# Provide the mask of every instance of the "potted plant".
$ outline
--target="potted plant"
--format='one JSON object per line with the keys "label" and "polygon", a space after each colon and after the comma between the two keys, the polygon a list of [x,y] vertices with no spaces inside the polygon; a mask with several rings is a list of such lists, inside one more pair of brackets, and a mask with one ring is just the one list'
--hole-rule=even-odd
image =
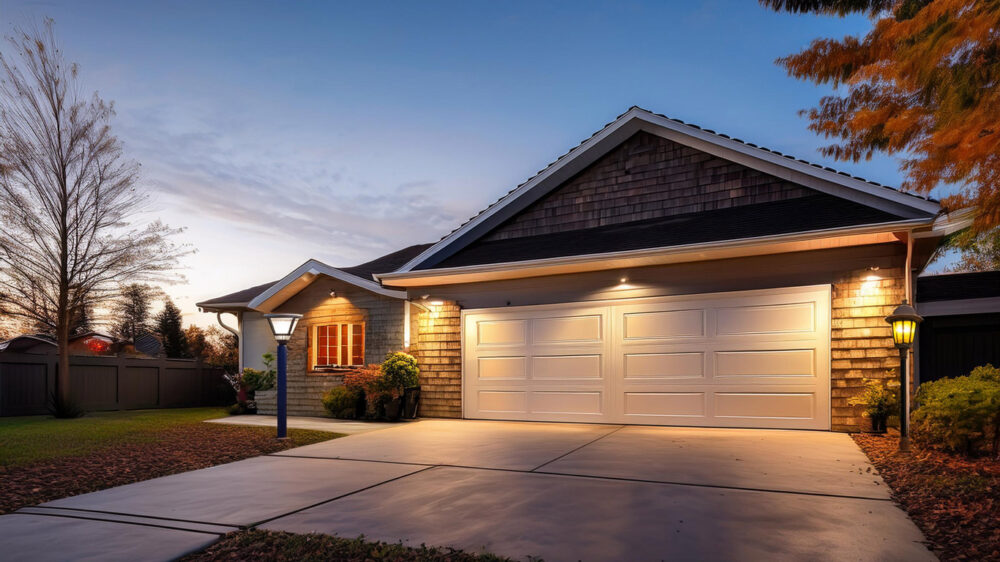
{"label": "potted plant", "polygon": [[392,397],[386,402],[387,416],[390,408],[400,416],[411,418],[416,416],[417,405],[419,397],[419,370],[416,360],[413,356],[403,352],[389,352],[382,363],[382,371],[384,379],[384,388]]}
{"label": "potted plant", "polygon": [[852,406],[864,406],[863,415],[871,420],[871,433],[886,433],[886,422],[889,416],[898,410],[898,400],[899,384],[895,379],[894,371],[888,371],[886,379],[864,379],[865,389],[860,395],[848,399],[848,404]]}

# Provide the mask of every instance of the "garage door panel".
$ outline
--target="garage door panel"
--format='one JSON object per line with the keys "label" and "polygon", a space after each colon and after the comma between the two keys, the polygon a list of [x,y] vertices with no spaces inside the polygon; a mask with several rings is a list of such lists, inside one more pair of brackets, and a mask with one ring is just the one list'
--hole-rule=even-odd
{"label": "garage door panel", "polygon": [[530,412],[538,414],[560,414],[598,416],[604,415],[602,392],[596,391],[567,391],[555,390],[553,391],[539,391],[531,392],[529,398],[529,406]]}
{"label": "garage door panel", "polygon": [[[625,392],[624,412],[625,416],[649,416],[679,418],[705,418],[707,410],[706,393],[702,392]],[[639,420],[634,420],[639,424]]]}
{"label": "garage door panel", "polygon": [[520,357],[480,357],[478,360],[478,378],[489,380],[522,380],[527,379],[527,358],[522,356]]}
{"label": "garage door panel", "polygon": [[705,375],[705,352],[664,352],[662,353],[627,353],[623,354],[624,362],[623,374],[625,380],[636,379],[642,380],[657,379],[703,379]]}
{"label": "garage door panel", "polygon": [[780,393],[774,392],[769,393],[751,392],[716,392],[714,396],[715,415],[719,417],[732,418],[776,419],[787,419],[810,420],[814,418],[816,413],[816,397],[813,393],[791,392]]}
{"label": "garage door panel", "polygon": [[531,358],[531,378],[552,380],[557,379],[569,380],[580,379],[599,379],[603,377],[602,368],[603,357],[599,354],[592,355],[568,355],[536,356]]}
{"label": "garage door panel", "polygon": [[481,412],[488,413],[497,413],[524,414],[528,413],[527,400],[527,392],[523,391],[513,391],[490,390],[478,392],[478,403]]}
{"label": "garage door panel", "polygon": [[717,335],[748,335],[802,333],[814,332],[816,328],[815,302],[800,302],[796,303],[719,308],[718,313]]}
{"label": "garage door panel", "polygon": [[477,334],[477,346],[500,346],[523,345],[527,344],[527,321],[516,319],[512,320],[485,320],[476,322]]}
{"label": "garage door panel", "polygon": [[816,376],[816,354],[814,348],[804,349],[721,351],[715,353],[716,378],[733,378],[737,379],[783,377],[794,377],[812,379]]}
{"label": "garage door panel", "polygon": [[537,318],[532,321],[532,344],[570,343],[575,344],[583,342],[600,343],[603,339],[602,315],[597,314],[555,317],[551,318]]}
{"label": "garage door panel", "polygon": [[705,311],[698,309],[693,310],[677,310],[638,312],[627,312],[623,315],[624,333],[624,340],[660,339],[702,337],[706,335]]}
{"label": "garage door panel", "polygon": [[830,429],[830,287],[822,286],[702,295],[611,301],[598,306],[575,303],[466,311],[463,348],[465,415],[469,417],[550,421],[582,421],[707,426]]}

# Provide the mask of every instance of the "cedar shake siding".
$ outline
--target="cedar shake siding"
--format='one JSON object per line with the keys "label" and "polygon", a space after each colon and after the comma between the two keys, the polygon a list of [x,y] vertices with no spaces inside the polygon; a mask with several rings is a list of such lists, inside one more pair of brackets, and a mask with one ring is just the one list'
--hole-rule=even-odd
{"label": "cedar shake siding", "polygon": [[[319,278],[275,310],[304,314],[288,344],[288,411],[290,415],[320,416],[327,415],[320,400],[325,391],[342,383],[342,374],[315,372],[310,371],[312,332],[317,325],[343,323],[365,323],[365,364],[380,363],[388,352],[404,350],[404,301],[375,294],[371,292],[331,278]],[[275,406],[273,391],[257,398],[260,413],[273,413]],[[330,290],[336,291],[336,297],[330,297]]]}
{"label": "cedar shake siding", "polygon": [[440,305],[429,305],[427,311],[420,312],[417,316],[418,330],[414,337],[411,352],[417,359],[421,370],[420,375],[421,395],[419,415],[423,417],[435,417],[458,418],[462,417],[462,409],[461,322],[461,309],[455,302],[445,302]]}
{"label": "cedar shake siding", "polygon": [[792,199],[812,194],[812,190],[645,132],[639,132],[554,191],[484,237],[484,241],[502,240],[620,224],[636,221]]}

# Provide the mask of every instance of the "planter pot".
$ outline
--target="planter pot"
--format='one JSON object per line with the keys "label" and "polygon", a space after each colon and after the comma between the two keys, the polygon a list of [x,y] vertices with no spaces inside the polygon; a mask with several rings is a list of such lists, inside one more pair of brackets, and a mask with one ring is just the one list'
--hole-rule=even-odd
{"label": "planter pot", "polygon": [[870,417],[871,427],[871,433],[880,434],[886,433],[886,428],[887,416],[880,416],[876,417]]}
{"label": "planter pot", "polygon": [[388,421],[398,421],[401,416],[403,408],[403,403],[402,398],[397,397],[385,402],[385,416]]}
{"label": "planter pot", "polygon": [[412,387],[404,390],[403,398],[404,402],[404,408],[403,417],[407,419],[413,419],[417,417],[420,393],[420,387]]}

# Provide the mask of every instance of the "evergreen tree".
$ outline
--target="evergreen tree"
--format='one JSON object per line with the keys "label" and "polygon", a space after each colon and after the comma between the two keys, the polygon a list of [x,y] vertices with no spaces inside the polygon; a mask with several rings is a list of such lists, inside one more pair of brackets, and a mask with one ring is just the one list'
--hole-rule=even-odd
{"label": "evergreen tree", "polygon": [[157,293],[156,289],[146,284],[133,283],[123,286],[113,308],[113,314],[115,321],[112,325],[112,335],[120,341],[134,345],[137,338],[153,330],[150,324],[150,310],[152,302]]}
{"label": "evergreen tree", "polygon": [[185,333],[182,328],[182,318],[180,310],[168,297],[164,302],[164,307],[156,317],[156,331],[161,340],[164,352],[167,357],[173,358],[190,357]]}

